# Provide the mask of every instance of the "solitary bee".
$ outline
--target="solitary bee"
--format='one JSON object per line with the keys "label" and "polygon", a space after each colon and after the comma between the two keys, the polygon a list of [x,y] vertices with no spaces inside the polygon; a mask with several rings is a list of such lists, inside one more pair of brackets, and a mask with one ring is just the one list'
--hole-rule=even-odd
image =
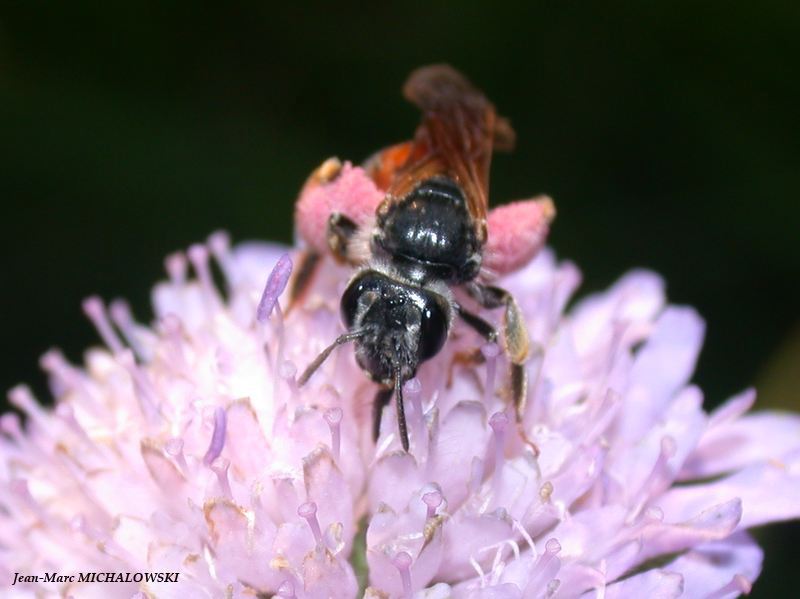
{"label": "solitary bee", "polygon": [[[400,439],[405,452],[410,448],[403,402],[403,384],[414,376],[421,363],[434,357],[442,348],[457,317],[490,342],[500,340],[510,362],[510,390],[520,419],[526,392],[525,362],[529,353],[528,331],[517,303],[506,290],[482,282],[485,252],[492,228],[487,195],[492,148],[511,149],[515,134],[506,120],[496,115],[493,105],[457,71],[443,64],[414,70],[404,86],[404,96],[420,108],[424,117],[412,140],[379,151],[358,170],[375,194],[352,192],[353,184],[327,196],[313,193],[335,186],[343,170],[337,159],[327,160],[310,178],[298,203],[298,225],[312,249],[306,256],[292,285],[291,302],[297,301],[307,286],[320,254],[319,225],[314,230],[312,214],[327,211],[324,246],[337,259],[359,267],[341,297],[341,314],[347,329],[309,365],[297,381],[303,386],[336,347],[353,341],[358,365],[380,386],[374,404],[373,435],[378,436],[382,410],[394,394]],[[497,228],[507,237],[494,245],[519,249],[518,254],[496,262],[493,270],[510,271],[524,263],[542,246],[553,211],[549,198],[511,204],[501,216]],[[460,287],[482,307],[505,309],[500,334],[489,322],[462,307],[454,298],[453,287]]]}

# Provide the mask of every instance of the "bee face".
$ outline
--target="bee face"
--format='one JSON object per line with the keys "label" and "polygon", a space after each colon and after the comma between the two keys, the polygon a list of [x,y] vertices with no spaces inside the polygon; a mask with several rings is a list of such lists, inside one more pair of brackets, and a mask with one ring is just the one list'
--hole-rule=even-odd
{"label": "bee face", "polygon": [[343,321],[349,330],[356,330],[364,332],[356,341],[356,360],[375,382],[387,385],[392,384],[399,374],[402,381],[414,377],[418,365],[436,355],[442,347],[447,337],[452,316],[452,311],[446,298],[432,290],[416,286],[396,277],[371,269],[360,272],[349,284],[341,299],[341,310]]}

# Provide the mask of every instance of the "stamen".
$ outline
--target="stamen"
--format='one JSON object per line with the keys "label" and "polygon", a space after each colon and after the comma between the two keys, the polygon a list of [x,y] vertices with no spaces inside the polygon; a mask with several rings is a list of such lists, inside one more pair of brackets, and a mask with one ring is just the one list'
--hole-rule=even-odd
{"label": "stamen", "polygon": [[297,511],[298,515],[306,520],[310,528],[318,549],[322,549],[324,547],[322,534],[319,522],[316,515],[317,513],[317,505],[313,502],[307,502],[300,505]]}
{"label": "stamen", "polygon": [[294,588],[294,584],[290,581],[286,579],[280,586],[277,591],[277,596],[282,598],[289,599],[296,599]]}
{"label": "stamen", "polygon": [[[292,271],[292,263],[288,254],[284,254],[276,263],[268,278],[256,311],[256,318],[258,322],[263,323],[267,322],[274,308],[276,316],[273,322],[274,332],[277,342],[276,353],[272,366],[273,372],[277,372],[283,367],[284,357],[284,347],[285,339],[283,314],[277,299],[285,289]],[[278,406],[279,394],[278,377],[275,376],[273,386],[273,402]],[[269,354],[269,346],[265,344],[265,351]],[[287,415],[292,412],[287,407]]]}
{"label": "stamen", "polygon": [[219,406],[215,409],[214,416],[214,428],[208,450],[203,458],[203,462],[206,466],[210,466],[220,455],[224,446],[226,434],[227,417],[225,409]]}
{"label": "stamen", "polygon": [[539,490],[539,496],[542,502],[545,503],[549,502],[551,498],[554,489],[551,481],[547,481],[542,484]]}
{"label": "stamen", "polygon": [[231,244],[229,234],[225,231],[215,231],[208,237],[207,244],[211,252],[218,264],[228,284],[232,282],[230,263],[230,248]]}
{"label": "stamen", "polygon": [[415,377],[407,381],[404,385],[404,396],[409,399],[413,409],[414,417],[412,424],[414,431],[414,437],[419,441],[426,438],[424,431],[424,415],[422,406],[421,395],[422,386],[418,378]]}
{"label": "stamen", "polygon": [[93,541],[98,542],[105,540],[103,534],[92,526],[87,520],[85,516],[81,514],[77,514],[70,522],[70,527],[75,531],[80,532]]}
{"label": "stamen", "polygon": [[520,548],[517,542],[513,539],[507,539],[502,542],[511,548],[515,560],[520,560]]}
{"label": "stamen", "polygon": [[19,444],[27,440],[23,433],[20,418],[15,412],[6,412],[0,416],[0,430]]}
{"label": "stamen", "polygon": [[[27,385],[18,385],[8,392],[9,402],[28,416],[28,425],[33,424],[52,438],[61,434],[53,429],[54,423],[44,411],[41,406],[35,399]],[[25,453],[34,452],[38,460],[47,460],[51,450],[41,435],[24,435],[20,419],[15,413],[9,413],[9,417],[2,422],[2,429],[13,438],[20,450]]]}
{"label": "stamen", "polygon": [[86,442],[93,445],[92,441],[81,424],[80,424],[75,416],[72,406],[62,401],[58,403],[55,409],[55,414],[65,422],[73,432]]}
{"label": "stamen", "polygon": [[175,340],[179,345],[181,340],[182,324],[180,319],[175,313],[166,313],[161,319],[159,323],[163,332],[171,337],[175,336]]}
{"label": "stamen", "polygon": [[[521,523],[521,522],[515,519],[512,519],[512,528],[516,529],[520,534],[529,546],[532,552],[535,554],[536,550],[534,541]],[[516,558],[519,559],[519,555],[517,553]]]}
{"label": "stamen", "polygon": [[479,489],[483,481],[484,469],[484,462],[479,458],[476,455],[471,462],[470,478],[469,485],[470,494],[475,494]]}
{"label": "stamen", "polygon": [[[297,415],[299,388],[297,380],[295,376],[297,372],[297,366],[291,361],[287,360],[281,362],[273,381],[273,400],[276,406],[282,406],[285,416],[287,426],[291,426]],[[280,382],[283,380],[290,391],[288,395],[280,392]]]}
{"label": "stamen", "polygon": [[437,508],[443,503],[443,496],[441,492],[437,491],[433,491],[423,495],[422,498],[427,507],[427,513],[426,518],[429,520],[435,517]]}
{"label": "stamen", "polygon": [[418,414],[418,420],[421,421],[424,417],[421,402],[421,384],[418,378],[415,377],[407,381],[404,386],[404,395],[409,399],[416,414]]}
{"label": "stamen", "polygon": [[323,416],[330,429],[331,437],[331,449],[334,460],[338,462],[340,457],[340,432],[341,434],[340,426],[343,415],[341,408],[330,408],[325,411]]}
{"label": "stamen", "polygon": [[607,579],[608,576],[607,559],[601,559],[596,570],[597,576],[597,580],[595,586],[595,597],[598,599],[605,599],[606,595]]}
{"label": "stamen", "polygon": [[257,308],[256,315],[258,322],[262,323],[266,322],[276,305],[279,297],[283,292],[291,275],[293,266],[292,262],[288,254],[284,254],[279,259],[268,277],[261,299]]}
{"label": "stamen", "polygon": [[497,412],[490,417],[489,424],[493,431],[494,445],[494,464],[493,483],[496,490],[500,486],[502,478],[502,472],[504,464],[504,450],[506,431],[509,420],[505,413],[501,412]]}
{"label": "stamen", "polygon": [[544,599],[548,599],[554,596],[560,587],[561,581],[560,579],[553,579],[547,584],[545,592]]}
{"label": "stamen", "polygon": [[560,565],[556,556],[561,550],[561,546],[557,539],[551,538],[545,544],[545,551],[538,558],[529,579],[529,584],[534,584],[534,588],[538,588],[544,585],[551,580],[557,571]]}
{"label": "stamen", "polygon": [[433,407],[425,414],[425,433],[424,437],[427,442],[427,453],[426,470],[429,475],[433,476],[437,467],[439,440],[440,433],[439,418],[439,411],[436,406],[437,394],[432,398]]}
{"label": "stamen", "polygon": [[95,327],[102,340],[113,354],[118,354],[124,349],[123,345],[110,323],[104,304],[100,298],[96,296],[90,296],[83,301],[82,306],[84,312]]}
{"label": "stamen", "polygon": [[117,358],[120,365],[127,370],[133,382],[134,391],[144,418],[150,423],[154,423],[159,419],[158,400],[155,390],[145,372],[140,369],[135,361],[132,351],[128,349],[124,349],[119,354]]}
{"label": "stamen", "polygon": [[136,326],[129,306],[127,302],[121,299],[117,299],[112,301],[109,307],[111,318],[123,335],[128,344],[140,360],[145,360],[148,356],[146,352],[139,341],[135,328]]}
{"label": "stamen", "polygon": [[585,446],[590,446],[600,437],[614,420],[616,416],[617,410],[621,404],[622,396],[618,393],[609,387],[601,400],[596,402],[596,406],[592,411],[592,415],[590,418],[590,423],[581,443]]}
{"label": "stamen", "polygon": [[652,506],[646,509],[644,517],[651,522],[663,522],[664,518],[664,514],[663,509],[658,506]]}
{"label": "stamen", "polygon": [[[501,542],[497,544],[494,558],[492,563],[491,572],[492,584],[496,584],[501,576],[505,566],[502,561],[503,553],[505,546],[505,542]],[[509,542],[513,543],[515,542],[511,541]]]}
{"label": "stamen", "polygon": [[752,589],[752,583],[740,574],[735,574],[728,584],[706,596],[706,599],[720,599],[734,594],[737,595],[749,595]]}
{"label": "stamen", "polygon": [[181,252],[175,252],[175,253],[168,255],[165,260],[165,269],[171,281],[174,285],[181,285],[185,284],[187,275],[188,267],[186,256]]}
{"label": "stamen", "polygon": [[342,397],[340,391],[332,384],[328,383],[320,386],[319,392],[324,398],[321,403],[324,405],[333,406],[341,403],[341,399]]}
{"label": "stamen", "polygon": [[40,405],[35,399],[30,389],[24,385],[17,385],[8,391],[8,396],[9,402],[23,412],[33,421],[44,430],[48,430],[50,426],[50,421],[43,411]]}
{"label": "stamen", "polygon": [[189,474],[189,467],[187,462],[183,453],[184,441],[179,437],[173,437],[165,442],[164,449],[168,456],[172,458],[184,475]]}
{"label": "stamen", "polygon": [[32,438],[24,434],[20,417],[16,412],[10,411],[0,415],[0,431],[9,441],[13,442],[13,447],[7,447],[6,450],[10,452],[14,452],[26,461],[32,458],[37,459],[47,459],[49,456],[43,452],[31,439]]}
{"label": "stamen", "polygon": [[45,524],[52,525],[52,519],[48,513],[44,510],[42,506],[33,496],[30,491],[27,480],[23,479],[12,479],[9,484],[11,492],[18,497],[27,508]]}
{"label": "stamen", "polygon": [[193,244],[188,249],[187,254],[202,288],[205,296],[214,308],[218,306],[221,301],[217,290],[214,284],[209,264],[209,254],[208,250],[204,245],[198,244]]}
{"label": "stamen", "polygon": [[551,538],[546,542],[545,547],[545,553],[542,557],[543,561],[545,558],[549,561],[551,559],[561,551],[561,546],[559,541],[555,538]]}
{"label": "stamen", "polygon": [[280,378],[284,379],[291,387],[296,386],[295,376],[297,372],[297,366],[293,362],[289,360],[285,360],[280,364],[279,373]]}
{"label": "stamen", "polygon": [[484,401],[488,404],[490,400],[494,397],[494,391],[497,363],[497,359],[500,353],[500,347],[495,343],[486,343],[481,347],[481,351],[486,361],[486,379],[484,393]]}
{"label": "stamen", "polygon": [[406,552],[400,552],[393,558],[393,564],[399,571],[403,587],[403,595],[404,599],[410,599],[412,595],[412,585],[410,568],[412,563],[412,556]]}
{"label": "stamen", "polygon": [[82,396],[89,398],[90,402],[94,403],[94,397],[88,384],[87,384],[81,371],[70,364],[59,350],[55,349],[49,349],[40,359],[40,367],[51,377],[50,384],[53,394],[58,397],[62,395],[69,390],[79,390],[83,391]]}
{"label": "stamen", "polygon": [[228,478],[228,470],[231,462],[225,458],[216,458],[210,465],[211,470],[217,475],[218,481],[225,497],[230,500],[232,499],[232,493]]}
{"label": "stamen", "polygon": [[632,508],[626,521],[627,524],[631,524],[636,519],[643,508],[649,502],[650,498],[664,490],[671,482],[671,477],[667,475],[668,465],[668,461],[677,453],[677,446],[673,437],[669,436],[664,436],[661,441],[660,453],[650,473],[637,494],[640,498]]}
{"label": "stamen", "polygon": [[225,255],[229,252],[231,243],[230,242],[230,236],[227,231],[219,230],[210,234],[208,238],[208,245],[214,255]]}
{"label": "stamen", "polygon": [[[279,308],[276,311],[276,317],[273,322],[274,334],[277,339],[275,356],[273,360],[270,360],[270,348],[268,343],[264,343],[263,347],[268,361],[272,369],[273,374],[279,374],[280,369],[284,361],[283,355],[284,351],[284,328],[283,315]],[[279,376],[273,376],[273,402],[279,406]]]}
{"label": "stamen", "polygon": [[[106,533],[101,531],[96,533],[95,541],[102,544],[103,552],[112,558],[129,563],[133,561],[134,563],[138,559],[132,555],[127,549],[118,543],[110,536]],[[107,530],[112,530],[113,526],[110,524],[102,527]]]}
{"label": "stamen", "polygon": [[469,561],[471,565],[478,575],[480,582],[480,588],[485,588],[486,584],[486,579],[485,574],[479,562],[472,556],[470,556]]}
{"label": "stamen", "polygon": [[162,317],[159,324],[165,338],[168,342],[170,346],[170,351],[165,352],[167,359],[172,362],[176,370],[182,373],[188,373],[190,370],[186,361],[186,356],[184,351],[183,336],[183,326],[179,317],[171,312]]}
{"label": "stamen", "polygon": [[71,519],[70,525],[72,529],[82,533],[97,544],[102,545],[105,553],[112,557],[122,560],[127,561],[135,558],[122,546],[104,532],[92,526],[88,521],[84,515],[80,514]]}
{"label": "stamen", "polygon": [[285,401],[287,416],[292,423],[294,416],[294,411],[290,405],[296,405],[297,397],[299,393],[299,386],[296,378],[297,366],[291,361],[287,360],[281,362],[278,372],[278,377],[275,378],[275,400],[277,403],[278,397],[278,384],[280,380],[284,380],[290,392],[289,400]]}

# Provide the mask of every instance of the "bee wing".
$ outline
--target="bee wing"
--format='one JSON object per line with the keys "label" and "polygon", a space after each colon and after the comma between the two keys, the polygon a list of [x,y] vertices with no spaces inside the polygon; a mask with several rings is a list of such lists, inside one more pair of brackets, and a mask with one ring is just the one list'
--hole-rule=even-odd
{"label": "bee wing", "polygon": [[415,145],[413,141],[406,141],[384,148],[373,154],[361,165],[365,172],[373,181],[377,187],[385,193],[392,183],[398,173],[408,162]]}
{"label": "bee wing", "polygon": [[405,97],[418,106],[423,112],[422,122],[410,144],[400,146],[405,154],[405,161],[396,171],[388,190],[388,197],[404,197],[419,181],[438,175],[448,176],[461,186],[465,193],[469,211],[475,222],[480,238],[486,239],[489,170],[493,146],[506,149],[513,145],[513,131],[507,121],[496,116],[494,107],[488,99],[457,71],[448,65],[433,65],[418,69],[411,74],[403,89]]}

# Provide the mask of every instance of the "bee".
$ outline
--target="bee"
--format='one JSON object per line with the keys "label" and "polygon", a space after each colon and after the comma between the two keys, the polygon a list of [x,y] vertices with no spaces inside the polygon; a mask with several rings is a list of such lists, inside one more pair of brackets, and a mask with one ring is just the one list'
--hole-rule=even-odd
{"label": "bee", "polygon": [[[481,271],[489,232],[487,224],[489,171],[493,149],[511,149],[515,135],[508,122],[496,114],[493,104],[462,75],[448,65],[433,65],[414,70],[403,87],[404,96],[420,108],[423,118],[412,140],[384,149],[366,161],[362,169],[382,194],[370,218],[360,220],[337,210],[329,214],[326,226],[327,247],[336,259],[358,266],[340,300],[341,314],[347,331],[334,340],[303,372],[297,383],[303,386],[337,346],[354,343],[357,365],[379,386],[373,408],[373,437],[378,438],[382,409],[395,397],[399,438],[405,452],[410,448],[404,408],[403,383],[414,377],[420,364],[433,358],[441,350],[458,318],[489,342],[501,342],[510,363],[510,393],[520,420],[526,394],[525,363],[529,353],[529,337],[523,316],[513,296],[504,289],[481,282]],[[486,320],[464,308],[454,297],[454,288],[461,288],[483,308],[504,310],[500,332]],[[291,290],[292,300],[302,295],[320,255],[310,252],[302,263]],[[317,186],[334,180],[342,168],[334,158],[324,163],[310,179]]]}

